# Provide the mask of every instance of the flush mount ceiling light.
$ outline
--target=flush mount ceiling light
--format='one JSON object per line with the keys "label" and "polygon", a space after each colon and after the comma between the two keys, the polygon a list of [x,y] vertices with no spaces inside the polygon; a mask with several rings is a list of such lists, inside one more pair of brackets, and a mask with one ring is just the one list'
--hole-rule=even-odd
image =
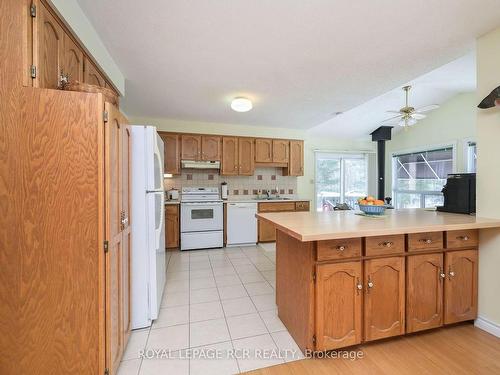
{"label": "flush mount ceiling light", "polygon": [[239,112],[245,112],[250,111],[253,107],[252,103],[249,99],[241,97],[236,97],[238,98],[233,99],[231,103],[231,107],[234,111]]}

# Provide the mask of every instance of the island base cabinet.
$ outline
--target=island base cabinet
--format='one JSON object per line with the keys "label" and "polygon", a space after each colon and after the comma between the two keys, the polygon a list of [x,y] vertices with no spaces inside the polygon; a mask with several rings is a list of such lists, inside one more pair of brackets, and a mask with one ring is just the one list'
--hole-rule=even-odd
{"label": "island base cabinet", "polygon": [[315,328],[316,334],[316,350],[323,351],[359,344],[362,338],[362,284],[361,261],[316,265],[316,324]]}
{"label": "island base cabinet", "polygon": [[435,254],[429,254],[410,256],[407,257],[407,298],[406,302],[407,324],[407,333],[415,332],[438,327],[443,324],[443,253],[437,253]]}
{"label": "island base cabinet", "polygon": [[405,330],[405,263],[403,257],[392,257],[368,260],[364,262],[364,285],[365,289],[364,306],[364,340],[368,341],[380,339],[404,334]]}
{"label": "island base cabinet", "polygon": [[445,254],[445,270],[446,276],[444,292],[444,323],[448,324],[475,319],[477,316],[477,288],[478,266],[478,250],[464,250],[462,251],[450,251]]}

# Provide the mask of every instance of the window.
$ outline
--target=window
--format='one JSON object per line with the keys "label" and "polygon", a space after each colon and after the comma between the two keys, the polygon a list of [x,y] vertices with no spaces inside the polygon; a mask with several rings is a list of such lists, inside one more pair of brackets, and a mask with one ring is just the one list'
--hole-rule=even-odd
{"label": "window", "polygon": [[316,162],[316,182],[315,186],[316,198],[316,211],[331,211],[336,204],[341,203],[346,203],[353,208],[358,198],[366,196],[368,187],[368,166],[366,154],[354,154],[322,153],[318,152],[315,154]]}
{"label": "window", "polygon": [[476,173],[477,169],[477,147],[476,142],[470,141],[468,141],[466,146],[467,168],[467,172],[470,173]]}
{"label": "window", "polygon": [[453,148],[449,147],[440,149],[396,155],[393,156],[393,192],[395,208],[417,208],[434,207],[443,204],[443,196],[441,191],[446,182],[447,175],[453,173]]}

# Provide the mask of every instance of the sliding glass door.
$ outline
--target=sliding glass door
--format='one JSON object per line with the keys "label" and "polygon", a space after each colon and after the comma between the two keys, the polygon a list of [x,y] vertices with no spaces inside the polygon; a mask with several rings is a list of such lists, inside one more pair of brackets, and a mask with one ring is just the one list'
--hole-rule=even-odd
{"label": "sliding glass door", "polygon": [[368,187],[368,166],[366,155],[360,154],[345,154],[322,152],[315,153],[316,176],[315,181],[316,211],[331,211],[338,203],[345,203],[354,208],[358,198],[366,196]]}

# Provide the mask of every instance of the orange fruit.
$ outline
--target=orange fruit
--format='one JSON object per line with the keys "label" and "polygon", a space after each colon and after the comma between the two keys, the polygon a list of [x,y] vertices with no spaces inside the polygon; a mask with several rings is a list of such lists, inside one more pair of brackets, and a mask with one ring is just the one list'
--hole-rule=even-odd
{"label": "orange fruit", "polygon": [[362,205],[366,205],[367,203],[368,202],[364,199],[363,199],[359,201],[359,204]]}
{"label": "orange fruit", "polygon": [[380,200],[375,200],[374,204],[378,206],[381,206],[385,204],[384,201]]}
{"label": "orange fruit", "polygon": [[375,201],[375,198],[374,197],[370,195],[371,196],[369,196],[365,199],[368,201],[373,201],[371,202]]}

